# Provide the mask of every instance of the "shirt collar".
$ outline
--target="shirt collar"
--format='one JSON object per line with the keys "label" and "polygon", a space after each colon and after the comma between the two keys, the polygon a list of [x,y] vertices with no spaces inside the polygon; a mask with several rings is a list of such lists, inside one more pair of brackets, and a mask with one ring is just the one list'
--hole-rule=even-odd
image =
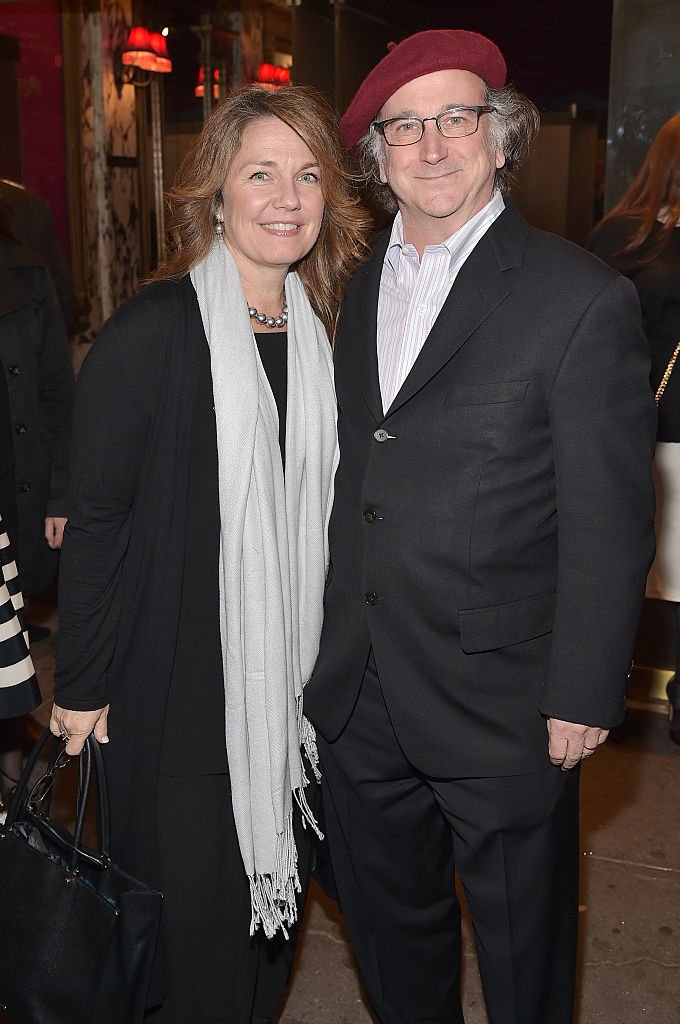
{"label": "shirt collar", "polygon": [[[439,251],[443,248],[448,250],[451,268],[470,238],[480,226],[480,222],[487,221],[489,226],[505,209],[505,204],[501,193],[495,190],[491,199],[487,204],[463,225],[441,243],[437,245],[426,246],[425,251]],[[403,234],[403,221],[400,211],[395,216],[384,261],[397,274],[401,257],[417,255],[413,246],[404,243]]]}

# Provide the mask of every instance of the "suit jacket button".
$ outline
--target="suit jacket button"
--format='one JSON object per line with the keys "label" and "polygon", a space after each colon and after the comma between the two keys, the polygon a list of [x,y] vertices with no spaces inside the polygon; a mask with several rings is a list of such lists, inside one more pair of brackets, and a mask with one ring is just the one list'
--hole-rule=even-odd
{"label": "suit jacket button", "polygon": [[380,428],[375,431],[373,435],[375,440],[379,442],[383,442],[387,440],[389,436],[388,431],[383,428]]}
{"label": "suit jacket button", "polygon": [[11,365],[8,369],[9,374],[13,376],[16,376],[20,374],[20,368],[16,365]]}
{"label": "suit jacket button", "polygon": [[371,523],[375,522],[378,517],[377,511],[372,508],[366,508],[363,513],[363,518],[367,523]]}
{"label": "suit jacket button", "polygon": [[22,435],[27,433],[28,429],[26,425],[22,423],[16,424],[15,430],[18,435]]}
{"label": "suit jacket button", "polygon": [[377,604],[379,600],[379,596],[374,592],[366,592],[364,596],[365,603],[371,606],[373,606]]}
{"label": "suit jacket button", "polygon": [[18,484],[18,488],[21,493],[28,493],[31,488],[29,483],[24,481]]}

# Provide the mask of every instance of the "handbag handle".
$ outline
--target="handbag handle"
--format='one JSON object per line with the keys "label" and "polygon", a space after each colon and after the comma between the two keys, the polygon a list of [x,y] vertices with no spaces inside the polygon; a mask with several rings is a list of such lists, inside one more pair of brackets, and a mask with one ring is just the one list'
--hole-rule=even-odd
{"label": "handbag handle", "polygon": [[48,761],[48,769],[38,782],[50,780],[61,765],[60,760],[62,752],[58,745],[59,740],[46,729],[33,748],[12,795],[6,820],[6,829],[11,829],[17,821],[21,819],[25,806],[30,798],[28,788],[30,780],[40,756],[48,742],[51,740],[55,749]]}
{"label": "handbag handle", "polygon": [[108,864],[111,860],[110,851],[111,846],[110,839],[110,808],[105,766],[100,744],[91,734],[87,740],[91,753],[94,765],[98,795],[97,812],[97,832],[102,856]]}
{"label": "handbag handle", "polygon": [[655,400],[657,405],[659,404],[668,383],[680,351],[680,341],[678,341],[657,389],[655,395]]}
{"label": "handbag handle", "polygon": [[[36,812],[31,805],[32,797],[41,784],[46,783],[51,787],[56,771],[66,763],[62,760],[64,752],[59,746],[59,739],[46,730],[35,746],[22,773],[12,798],[5,826],[10,831],[18,822],[27,819],[42,831],[46,832],[69,856],[69,867],[72,872],[77,871],[79,861],[83,860],[96,867],[105,868],[110,862],[110,835],[108,791],[102,754],[98,743],[92,736],[88,737],[79,758],[79,780],[74,831],[72,838],[52,823],[46,813]],[[82,848],[82,836],[92,776],[93,763],[97,786],[97,833],[99,845],[99,857]],[[55,749],[49,759],[47,769],[38,781],[29,789],[30,780],[39,758],[50,739],[54,741]]]}

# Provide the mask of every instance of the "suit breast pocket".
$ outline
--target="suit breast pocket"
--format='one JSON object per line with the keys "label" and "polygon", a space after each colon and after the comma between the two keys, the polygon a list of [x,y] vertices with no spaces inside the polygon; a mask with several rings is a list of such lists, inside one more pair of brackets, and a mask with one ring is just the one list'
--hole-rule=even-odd
{"label": "suit breast pocket", "polygon": [[518,381],[512,381],[494,382],[453,386],[446,391],[445,404],[450,407],[505,404],[519,402],[524,399],[530,383],[527,379]]}

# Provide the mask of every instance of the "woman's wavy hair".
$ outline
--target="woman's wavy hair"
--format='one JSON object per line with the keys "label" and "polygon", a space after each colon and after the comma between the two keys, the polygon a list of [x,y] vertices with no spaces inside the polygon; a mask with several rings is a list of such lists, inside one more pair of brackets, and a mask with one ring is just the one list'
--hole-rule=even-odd
{"label": "woman's wavy hair", "polygon": [[666,246],[680,218],[680,114],[676,114],[664,123],[653,140],[642,165],[626,192],[599,224],[623,216],[633,215],[640,217],[640,225],[618,254],[627,254],[635,251],[644,245],[662,213],[662,222],[653,246],[644,261],[652,260],[658,252]]}
{"label": "woman's wavy hair", "polygon": [[206,256],[214,239],[216,215],[222,203],[222,188],[232,161],[240,147],[244,130],[250,123],[265,118],[278,118],[298,134],[311,150],[321,169],[321,185],[325,206],[320,232],[314,247],[295,266],[315,310],[332,338],[344,291],[353,270],[367,254],[367,238],[371,223],[370,216],[359,206],[358,177],[350,171],[339,138],[336,115],[323,96],[313,88],[300,86],[271,91],[255,86],[247,86],[234,92],[215,108],[181,164],[174,185],[166,195],[171,213],[167,227],[167,253],[152,279],[178,279],[184,276]]}
{"label": "woman's wavy hair", "polygon": [[[491,138],[495,149],[501,149],[505,156],[505,165],[495,171],[494,187],[504,195],[509,193],[514,183],[514,173],[527,157],[532,143],[540,127],[540,115],[535,105],[525,96],[512,86],[507,86],[501,90],[494,90],[484,83],[484,104],[495,108],[488,116]],[[379,175],[383,154],[381,136],[370,128],[358,143],[359,158],[374,199],[391,212],[396,212],[397,204],[390,189],[380,182]]]}

